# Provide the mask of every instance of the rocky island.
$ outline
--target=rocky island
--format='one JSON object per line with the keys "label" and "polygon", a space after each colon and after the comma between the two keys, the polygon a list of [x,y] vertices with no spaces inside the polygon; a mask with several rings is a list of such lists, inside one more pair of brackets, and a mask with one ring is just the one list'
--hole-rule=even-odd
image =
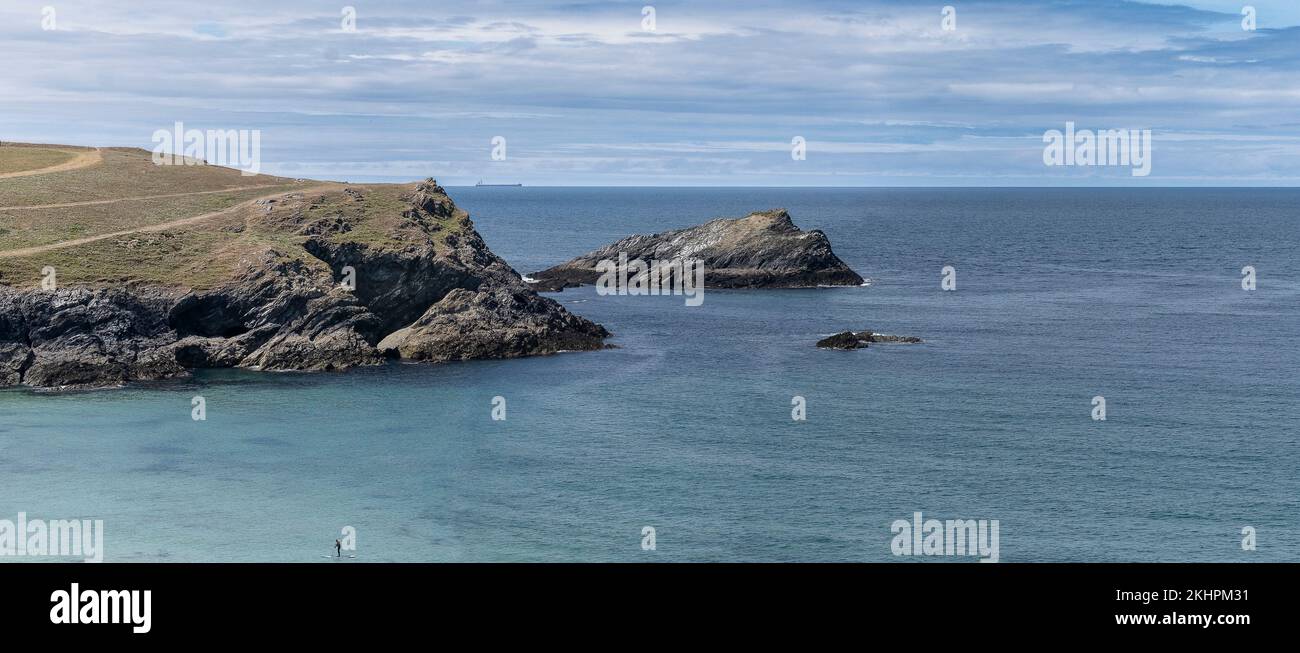
{"label": "rocky island", "polygon": [[697,226],[649,235],[634,235],[546,270],[529,275],[535,289],[549,291],[595,283],[601,275],[596,266],[603,260],[618,260],[620,255],[645,261],[693,258],[702,261],[706,270],[705,285],[711,288],[791,288],[825,286],[857,286],[865,281],[833,253],[827,236],[819,230],[804,231],[795,226],[786,209],[755,212],[740,219],[718,219]]}
{"label": "rocky island", "polygon": [[815,344],[819,348],[846,350],[852,350],[866,348],[872,343],[909,344],[918,344],[923,342],[921,338],[910,336],[901,336],[875,333],[871,331],[844,331],[822,339]]}
{"label": "rocky island", "polygon": [[437,183],[356,185],[252,176],[213,166],[155,166],[145,150],[69,148],[6,145],[0,149],[5,168],[20,168],[28,158],[46,164],[61,158],[38,149],[69,152],[87,163],[69,169],[66,162],[0,182],[0,386],[101,387],[187,376],[192,369],[226,367],[289,371],[335,370],[382,363],[391,358],[433,361],[518,357],[603,348],[607,330],[536,294],[507,263],[489,250],[470,220]]}

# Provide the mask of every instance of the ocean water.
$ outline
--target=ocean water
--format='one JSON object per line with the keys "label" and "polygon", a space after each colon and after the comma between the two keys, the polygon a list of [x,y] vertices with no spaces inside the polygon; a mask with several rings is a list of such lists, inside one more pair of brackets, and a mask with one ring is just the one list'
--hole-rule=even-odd
{"label": "ocean water", "polygon": [[[629,234],[658,231],[783,205],[801,227],[825,230],[839,256],[872,282],[868,288],[706,292],[703,306],[687,307],[681,297],[600,297],[589,287],[551,296],[612,331],[617,349],[512,361],[390,366],[327,374],[202,373],[192,381],[159,387],[63,394],[0,391],[0,518],[103,519],[107,561],[321,561],[344,525],[357,531],[356,561],[944,561],[892,555],[890,523],[921,510],[928,519],[999,519],[1001,561],[1300,561],[1300,345],[1300,191],[1247,189],[644,189],[452,188],[491,247],[526,274]],[[840,352],[813,348],[819,337],[848,328],[921,336],[926,344]],[[207,398],[207,422],[190,420],[191,396]],[[957,269],[957,291],[940,290],[941,267]],[[807,421],[791,420],[791,398],[806,397]],[[1258,551],[1241,550],[1244,526],[1257,529]],[[1256,267],[1258,289],[1242,290],[1241,268]],[[490,420],[494,396],[507,399],[507,420]],[[1090,418],[1095,395],[1107,398],[1107,420]],[[644,526],[656,528],[656,550],[641,548]]]}

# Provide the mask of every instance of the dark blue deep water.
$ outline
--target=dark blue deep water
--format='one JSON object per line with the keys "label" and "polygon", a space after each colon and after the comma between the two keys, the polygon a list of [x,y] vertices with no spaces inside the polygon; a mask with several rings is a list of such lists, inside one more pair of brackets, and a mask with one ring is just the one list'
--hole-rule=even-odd
{"label": "dark blue deep water", "polygon": [[[1300,253],[1300,191],[1246,189],[655,189],[453,188],[491,248],[526,274],[633,233],[652,232],[784,206],[800,227],[825,230],[839,256],[873,283],[867,288],[706,292],[703,306],[687,308],[680,297],[600,297],[589,287],[552,296],[612,331],[618,349],[514,361],[392,366],[333,374],[208,373],[174,386],[55,395],[0,391],[0,516],[104,519],[106,559],[120,561],[311,561],[328,552],[343,525],[357,528],[359,561],[890,561],[891,521],[912,517],[999,519],[1002,561],[1300,561]],[[814,349],[816,339],[845,328],[918,335],[926,344],[841,352]],[[190,420],[190,397],[206,397],[208,421]],[[957,268],[957,291],[940,290],[940,269]],[[807,398],[807,422],[789,417],[794,395]],[[507,421],[491,421],[492,397],[507,398]],[[642,527],[656,527],[657,551],[642,551]],[[1244,526],[1257,529],[1258,551],[1241,550]],[[1242,290],[1241,268],[1256,267],[1258,289]],[[1107,398],[1107,421],[1090,418],[1095,395]]]}

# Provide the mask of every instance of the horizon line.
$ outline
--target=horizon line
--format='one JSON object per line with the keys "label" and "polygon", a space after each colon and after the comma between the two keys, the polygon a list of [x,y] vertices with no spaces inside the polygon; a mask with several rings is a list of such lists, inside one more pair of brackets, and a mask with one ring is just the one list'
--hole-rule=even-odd
{"label": "horizon line", "polygon": [[[696,185],[610,184],[525,184],[517,186],[458,184],[440,184],[445,188],[600,188],[662,188],[685,189],[803,189],[954,189],[968,190],[973,189],[1099,189],[1122,190],[1161,189],[1230,189],[1251,190],[1268,189],[1291,190],[1300,189],[1300,185],[1226,185],[1222,186],[1204,185],[1162,185],[1158,186],[1118,185],[894,185],[852,185],[848,186],[794,185]],[[359,184],[372,183],[376,184],[391,183],[395,184],[416,183],[424,180],[417,179],[404,182],[345,182]]]}

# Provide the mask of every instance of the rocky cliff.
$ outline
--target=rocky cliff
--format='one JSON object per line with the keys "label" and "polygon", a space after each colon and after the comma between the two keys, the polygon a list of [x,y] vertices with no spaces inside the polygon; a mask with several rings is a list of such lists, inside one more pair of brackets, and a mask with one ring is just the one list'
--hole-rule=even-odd
{"label": "rocky cliff", "polygon": [[[432,179],[417,185],[332,186],[260,199],[214,219],[205,232],[172,231],[111,239],[95,245],[115,253],[145,252],[158,241],[185,239],[208,244],[196,264],[182,248],[171,265],[179,271],[173,278],[162,272],[63,284],[55,290],[0,284],[0,386],[97,387],[186,376],[194,368],[235,367],[264,370],[331,370],[378,364],[395,357],[432,361],[514,357],[603,348],[607,330],[534,293],[503,260],[490,251],[467,217]],[[185,283],[189,268],[217,271],[215,281],[196,287]],[[38,267],[49,253],[27,256]]]}
{"label": "rocky cliff", "polygon": [[741,219],[718,219],[698,226],[649,235],[635,235],[546,270],[530,275],[539,290],[553,290],[593,283],[601,276],[596,265],[603,260],[617,261],[621,252],[630,260],[640,259],[644,261],[694,258],[703,261],[705,268],[705,286],[716,288],[779,288],[860,285],[864,280],[835,255],[825,234],[818,230],[804,231],[795,226],[786,209],[754,213]]}

